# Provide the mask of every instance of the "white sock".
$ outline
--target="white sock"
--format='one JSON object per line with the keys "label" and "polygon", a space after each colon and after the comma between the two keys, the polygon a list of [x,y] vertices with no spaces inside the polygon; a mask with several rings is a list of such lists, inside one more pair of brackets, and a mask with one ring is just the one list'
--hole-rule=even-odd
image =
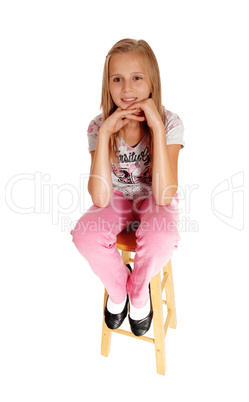
{"label": "white sock", "polygon": [[114,314],[118,314],[122,312],[124,308],[126,303],[127,297],[125,299],[122,303],[118,304],[114,303],[111,299],[112,298],[108,297],[107,304],[107,309],[110,313]]}
{"label": "white sock", "polygon": [[149,297],[147,302],[145,306],[141,308],[135,308],[132,304],[130,298],[129,301],[129,313],[130,317],[134,320],[140,320],[146,317],[150,312],[151,308],[150,297]]}

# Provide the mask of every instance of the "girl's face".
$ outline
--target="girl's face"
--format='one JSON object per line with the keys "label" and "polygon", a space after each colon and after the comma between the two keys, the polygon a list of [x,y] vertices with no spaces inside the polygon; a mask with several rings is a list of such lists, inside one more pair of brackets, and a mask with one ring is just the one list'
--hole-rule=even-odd
{"label": "girl's face", "polygon": [[130,104],[149,98],[151,91],[151,84],[147,69],[141,62],[138,56],[132,52],[121,54],[114,54],[111,58],[109,64],[109,88],[113,101],[117,107],[120,107],[125,110]]}

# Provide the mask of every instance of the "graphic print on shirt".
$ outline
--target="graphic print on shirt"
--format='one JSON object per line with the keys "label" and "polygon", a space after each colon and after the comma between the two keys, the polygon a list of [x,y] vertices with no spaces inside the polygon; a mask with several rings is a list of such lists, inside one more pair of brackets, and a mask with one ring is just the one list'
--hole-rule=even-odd
{"label": "graphic print on shirt", "polygon": [[117,178],[119,182],[126,184],[134,184],[140,182],[147,184],[151,184],[152,180],[150,165],[149,166],[150,159],[149,152],[148,141],[146,141],[144,149],[139,153],[134,152],[134,149],[130,148],[126,143],[120,144],[118,155],[119,167],[118,170],[113,162],[112,165],[112,169],[114,174]]}

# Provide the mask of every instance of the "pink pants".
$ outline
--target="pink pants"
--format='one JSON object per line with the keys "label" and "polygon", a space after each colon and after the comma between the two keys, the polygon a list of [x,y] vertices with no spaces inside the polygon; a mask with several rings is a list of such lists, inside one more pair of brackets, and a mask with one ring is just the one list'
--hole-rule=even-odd
{"label": "pink pants", "polygon": [[[167,206],[160,206],[155,203],[153,196],[137,202],[125,199],[121,192],[114,190],[108,207],[100,208],[92,205],[86,213],[80,218],[75,227],[71,232],[75,246],[88,262],[94,272],[102,281],[114,303],[122,303],[128,293],[135,308],[142,308],[146,303],[149,296],[148,287],[151,280],[169,260],[180,239],[177,227],[179,216],[177,205],[179,201],[176,193],[172,202]],[[133,270],[131,276],[116,247],[116,235],[134,221],[139,222],[139,226],[136,232],[136,238],[137,244]]]}

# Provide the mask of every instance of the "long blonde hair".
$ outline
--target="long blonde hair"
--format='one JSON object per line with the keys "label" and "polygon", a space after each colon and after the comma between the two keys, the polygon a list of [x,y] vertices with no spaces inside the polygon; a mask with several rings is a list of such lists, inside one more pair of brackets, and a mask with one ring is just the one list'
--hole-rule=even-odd
{"label": "long blonde hair", "polygon": [[[107,119],[117,108],[112,99],[109,88],[109,63],[111,58],[114,54],[118,54],[132,52],[138,56],[147,68],[151,84],[152,89],[150,97],[152,98],[161,117],[163,120],[163,113],[161,95],[161,86],[160,73],[157,60],[155,55],[151,48],[146,41],[142,40],[127,39],[123,39],[114,44],[114,45],[107,54],[104,66],[102,84],[101,107],[102,108],[103,120]],[[115,150],[117,146],[116,140],[117,132],[111,136],[109,147],[110,156],[116,166],[117,162],[117,158]],[[152,159],[153,146],[150,134],[150,158]]]}

